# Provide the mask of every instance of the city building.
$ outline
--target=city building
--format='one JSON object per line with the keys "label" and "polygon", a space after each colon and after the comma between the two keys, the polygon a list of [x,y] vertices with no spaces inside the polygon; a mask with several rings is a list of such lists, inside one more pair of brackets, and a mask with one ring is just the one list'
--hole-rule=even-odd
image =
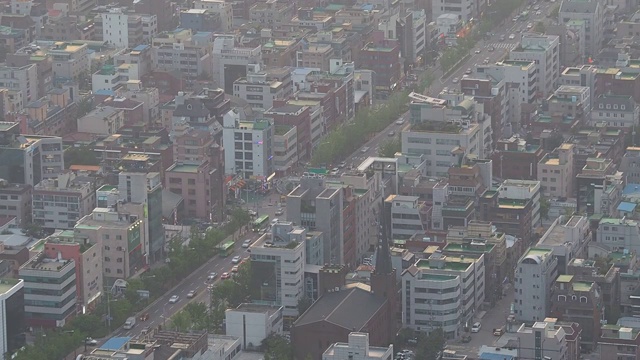
{"label": "city building", "polygon": [[386,203],[391,205],[391,238],[394,240],[408,240],[416,234],[424,234],[428,227],[428,209],[425,203],[416,196],[389,195],[385,201]]}
{"label": "city building", "polygon": [[[222,35],[215,38],[213,42],[212,59],[213,68],[211,73],[214,82],[228,94],[234,94],[233,87],[234,82],[240,78],[246,77],[248,73],[257,72],[262,61],[262,54],[260,45],[251,48],[239,47],[235,45],[235,35]],[[223,3],[223,1],[217,1]]]}
{"label": "city building", "polygon": [[57,178],[48,179],[44,179],[33,187],[32,222],[46,229],[73,229],[77,220],[90,213],[96,207],[95,188],[96,179],[84,176],[78,176],[72,172],[59,174]]}
{"label": "city building", "polygon": [[596,189],[603,189],[607,184],[607,178],[615,173],[615,165],[612,159],[591,157],[586,159],[586,163],[576,176],[577,208],[577,212],[585,212],[589,215],[600,212],[596,205]]}
{"label": "city building", "polygon": [[251,6],[249,12],[251,23],[257,23],[264,24],[269,27],[283,25],[289,22],[295,15],[296,6],[292,3],[273,0],[269,0],[265,2],[258,2]]}
{"label": "city building", "polygon": [[46,53],[50,55],[52,59],[52,64],[54,79],[73,80],[84,74],[89,73],[90,69],[89,46],[85,43],[63,42],[55,42],[54,45],[46,49]]}
{"label": "city building", "polygon": [[217,14],[220,20],[220,27],[219,31],[222,33],[227,33],[231,31],[233,26],[233,9],[231,3],[220,0],[196,0],[193,4],[193,9],[200,9],[207,10],[215,14]]}
{"label": "city building", "polygon": [[94,20],[98,40],[111,44],[118,48],[133,48],[144,42],[143,33],[143,23],[142,16],[135,14],[130,14],[126,13],[126,9],[114,7],[96,16]]}
{"label": "city building", "polygon": [[476,103],[470,99],[462,99],[455,107],[450,105],[447,100],[433,98],[415,93],[410,93],[410,109],[412,125],[410,131],[402,131],[401,137],[402,145],[402,153],[415,155],[422,154],[428,159],[426,165],[426,175],[447,177],[449,168],[453,165],[460,165],[460,161],[465,156],[474,155],[481,159],[485,158],[492,146],[491,133],[491,122],[488,116],[483,112],[481,104]]}
{"label": "city building", "polygon": [[60,254],[53,258],[47,257],[44,252],[39,252],[19,268],[19,276],[24,282],[24,313],[26,325],[35,328],[61,328],[77,313],[77,296],[76,263],[71,259],[63,259]]}
{"label": "city building", "polygon": [[33,186],[43,179],[55,178],[64,170],[64,162],[62,138],[50,136],[20,135],[20,124],[12,122],[0,122],[0,178],[12,183],[26,184]]}
{"label": "city building", "polygon": [[329,71],[330,59],[335,58],[333,48],[328,44],[315,44],[308,47],[304,47],[296,53],[296,66],[303,68],[316,68],[322,71]]}
{"label": "city building", "polygon": [[542,194],[547,197],[551,197],[555,198],[562,197],[573,197],[574,169],[574,160],[575,144],[563,143],[553,151],[545,154],[538,163],[537,170],[537,178],[540,182]]}
{"label": "city building", "polygon": [[0,327],[1,331],[0,340],[0,353],[2,357],[13,354],[25,345],[25,338],[23,333],[25,326],[25,306],[24,281],[21,279],[16,279],[0,278]]}
{"label": "city building", "polygon": [[637,125],[640,118],[640,106],[638,106],[632,96],[626,95],[617,95],[599,94],[593,101],[593,107],[591,111],[591,120],[589,124],[593,126],[603,124],[609,127],[628,129],[632,128]]}
{"label": "city building", "polygon": [[248,102],[250,107],[256,111],[263,112],[274,106],[274,99],[284,99],[285,86],[282,82],[274,80],[267,80],[267,73],[249,73],[246,77],[235,80],[233,87],[233,95],[245,100]]}
{"label": "city building", "polygon": [[544,320],[551,304],[550,294],[551,286],[557,275],[557,259],[553,255],[553,250],[549,249],[530,248],[519,260],[515,271],[514,288],[515,293],[514,302],[514,313],[516,320],[527,322],[535,322]]}
{"label": "city building", "polygon": [[216,32],[221,30],[221,19],[219,18],[219,14],[203,9],[188,9],[180,11],[180,27],[191,30],[196,32],[200,31],[211,32]]}
{"label": "city building", "polygon": [[124,110],[115,108],[110,106],[100,106],[85,115],[77,119],[77,127],[79,132],[108,136],[117,133],[119,129],[123,127],[125,123],[125,114]]}
{"label": "city building", "polygon": [[252,285],[258,291],[259,297],[254,299],[263,303],[282,307],[282,314],[287,319],[287,323],[291,323],[298,315],[298,302],[304,295],[304,280],[303,282],[306,250],[305,252],[306,229],[299,227],[294,227],[292,223],[278,222],[272,226],[270,238],[265,234],[251,246],[251,259]]}
{"label": "city building", "polygon": [[555,219],[537,243],[536,247],[539,248],[549,249],[553,251],[553,255],[557,260],[557,270],[558,274],[567,274],[567,268],[569,264],[573,259],[587,256],[587,247],[592,238],[592,234],[587,217],[576,215],[570,216],[562,215]]}
{"label": "city building", "polygon": [[[48,91],[52,89],[53,83],[53,78],[52,57],[48,54],[42,51],[37,51],[37,44],[36,47],[30,46],[22,48],[13,53],[7,53],[5,63],[7,66],[20,68],[32,64],[36,64],[38,87],[38,91],[36,95],[31,94],[33,98],[36,99],[43,97]],[[9,89],[12,87],[4,85]],[[24,105],[28,104],[26,99]],[[64,25],[68,27],[69,23]],[[36,50],[34,54],[34,49]]]}
{"label": "city building", "polygon": [[548,97],[556,88],[560,74],[559,43],[559,37],[554,35],[543,35],[528,33],[522,34],[520,44],[509,53],[509,59],[519,61],[535,61],[539,75],[538,80],[538,90],[542,97]]}
{"label": "city building", "polygon": [[265,181],[274,173],[273,164],[273,150],[274,126],[272,120],[266,119],[258,119],[253,121],[241,120],[239,115],[236,111],[231,111],[224,116],[223,129],[223,143],[228,151],[225,151],[225,174],[240,174],[245,178],[257,178]]}
{"label": "city building", "polygon": [[472,320],[475,312],[485,300],[485,259],[483,254],[478,254],[474,257],[470,256],[447,256],[435,251],[428,259],[421,259],[402,273],[402,289],[403,299],[402,303],[403,325],[417,331],[424,332],[429,332],[441,327],[447,339],[454,339],[461,335],[467,322]]}
{"label": "city building", "polygon": [[599,53],[603,44],[604,38],[605,14],[605,5],[597,1],[568,0],[562,2],[558,16],[560,23],[566,24],[575,20],[584,22],[585,26],[585,56],[592,57]]}
{"label": "city building", "polygon": [[476,5],[478,2],[470,0],[457,1],[453,0],[436,0],[431,3],[431,15],[432,19],[438,19],[441,15],[450,14],[455,15],[460,20],[465,23],[477,16],[477,10]]}
{"label": "city building", "polygon": [[298,135],[296,126],[284,125],[276,125],[275,128],[273,148],[273,162],[274,170],[277,175],[284,176],[289,175],[293,169],[297,167],[299,161],[298,152]]}
{"label": "city building", "polygon": [[551,289],[550,295],[551,301],[550,314],[555,317],[564,321],[575,322],[579,324],[582,329],[582,335],[581,342],[587,349],[593,349],[600,336],[601,321],[603,321],[605,313],[601,290],[596,282],[580,281],[573,275],[559,275]]}
{"label": "city building", "polygon": [[369,346],[369,333],[364,333],[353,332],[348,335],[348,343],[332,343],[322,355],[322,360],[341,360],[345,359],[360,360],[384,360],[393,358],[394,351],[393,344],[391,344],[387,347],[377,347]]}
{"label": "city building", "polygon": [[566,333],[563,326],[558,326],[556,318],[546,318],[535,322],[531,327],[523,323],[517,330],[515,335],[517,340],[517,359],[535,358],[546,359],[566,359],[569,351],[569,345],[566,338]]}
{"label": "city building", "polygon": [[629,184],[636,184],[640,183],[640,147],[627,147],[619,166],[619,171],[622,171],[625,175]]}
{"label": "city building", "polygon": [[296,152],[299,160],[311,159],[313,145],[312,140],[313,133],[312,126],[312,120],[311,107],[291,104],[283,104],[283,101],[276,101],[273,106],[264,113],[264,117],[272,119],[276,127],[282,125],[295,126],[296,130],[296,143],[297,147]]}
{"label": "city building", "polygon": [[9,101],[14,109],[18,111],[22,110],[29,102],[37,100],[38,92],[38,81],[37,64],[28,64],[20,67],[0,66],[0,77],[2,80],[0,86],[9,89]]}
{"label": "city building", "polygon": [[[143,244],[147,241],[143,238],[146,234],[142,219],[143,206],[134,204],[118,202],[115,206],[104,208],[98,207],[90,214],[80,219],[74,229],[76,236],[82,238],[91,243],[95,243],[102,247],[103,260],[102,265],[103,277],[105,285],[111,285],[118,279],[127,279],[144,267]],[[132,207],[135,211],[131,211]]]}
{"label": "city building", "polygon": [[599,355],[601,360],[616,360],[620,358],[625,358],[632,359],[640,357],[640,333],[637,329],[611,324],[602,325],[600,338],[598,342],[599,350]]}
{"label": "city building", "polygon": [[343,214],[342,209],[343,199],[342,188],[330,188],[325,185],[325,179],[320,176],[309,175],[302,177],[299,185],[287,195],[287,220],[291,222],[307,228],[311,231],[321,231],[324,236],[323,252],[325,264],[342,264],[344,251],[343,230]]}
{"label": "city building", "polygon": [[215,201],[213,197],[215,193],[214,188],[214,169],[210,169],[210,165],[208,161],[191,163],[177,162],[167,169],[165,173],[165,181],[166,187],[170,192],[180,195],[184,199],[185,215],[189,218],[196,218],[204,220],[209,220],[213,212],[212,207]]}
{"label": "city building", "polygon": [[640,232],[637,221],[635,220],[623,218],[622,219],[605,217],[599,220],[597,227],[595,242],[613,251],[619,251],[626,250],[638,254],[640,253],[640,244],[638,244],[638,239],[640,239]]}
{"label": "city building", "polygon": [[561,85],[547,98],[548,112],[552,118],[560,116],[563,118],[574,119],[574,123],[577,121],[582,124],[587,124],[591,116],[591,106],[592,102],[590,88],[585,86],[565,85]]}
{"label": "city building", "polygon": [[357,63],[360,67],[374,71],[374,80],[376,93],[383,93],[390,94],[398,87],[403,76],[403,65],[400,60],[400,47],[397,40],[390,39],[386,39],[381,41],[367,43],[360,51]]}
{"label": "city building", "polygon": [[239,338],[242,345],[242,349],[255,349],[261,346],[264,340],[271,335],[281,335],[283,330],[283,307],[263,304],[255,304],[243,303],[234,308],[225,310],[225,334],[234,337]]}
{"label": "city building", "polygon": [[69,260],[73,260],[76,265],[75,269],[76,275],[77,301],[78,311],[84,314],[93,311],[103,293],[102,250],[101,246],[96,243],[91,243],[80,237],[76,237],[73,230],[59,230],[45,238],[44,253],[47,258],[55,258],[59,257]]}
{"label": "city building", "polygon": [[492,155],[493,169],[493,173],[503,179],[512,179],[537,180],[537,166],[544,154],[542,147],[534,144],[530,144],[524,139],[518,136],[513,136],[509,138],[504,138],[497,141],[494,153]]}
{"label": "city building", "polygon": [[204,74],[210,74],[212,65],[211,44],[213,40],[213,33],[207,32],[194,32],[189,29],[178,28],[174,30],[160,33],[152,39],[152,44],[154,51],[154,64],[157,64],[157,69],[170,72],[177,71],[181,74],[181,79],[188,81],[194,81]]}
{"label": "city building", "polygon": [[0,181],[0,202],[3,202],[0,206],[0,218],[15,218],[16,224],[20,227],[24,227],[32,222],[31,214],[32,210],[32,186],[25,184],[19,184],[17,183],[11,184],[6,181]]}

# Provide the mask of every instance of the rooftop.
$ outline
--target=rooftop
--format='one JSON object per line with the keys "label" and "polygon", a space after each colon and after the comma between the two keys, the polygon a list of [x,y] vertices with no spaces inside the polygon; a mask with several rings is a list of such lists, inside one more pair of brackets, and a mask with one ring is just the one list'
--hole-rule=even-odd
{"label": "rooftop", "polygon": [[14,287],[19,284],[22,280],[21,279],[5,278],[1,278],[0,281],[0,294],[3,294],[9,291]]}
{"label": "rooftop", "polygon": [[174,164],[174,165],[170,167],[170,168],[166,170],[172,172],[185,173],[197,173],[199,168],[199,164]]}
{"label": "rooftop", "polygon": [[442,266],[438,266],[438,259],[421,259],[416,262],[416,267],[426,270],[429,269],[434,269],[454,271],[466,271],[469,267],[473,265],[475,259],[471,258],[466,258],[463,256],[445,256],[442,262]]}

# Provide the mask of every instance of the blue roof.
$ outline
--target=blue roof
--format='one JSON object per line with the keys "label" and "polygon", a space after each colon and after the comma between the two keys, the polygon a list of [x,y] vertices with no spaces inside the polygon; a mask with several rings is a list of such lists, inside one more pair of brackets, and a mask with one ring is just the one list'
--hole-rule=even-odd
{"label": "blue roof", "polygon": [[103,344],[100,348],[100,349],[107,350],[119,350],[123,348],[124,348],[125,344],[131,340],[131,337],[112,337]]}
{"label": "blue roof", "polygon": [[103,89],[101,89],[97,91],[93,94],[97,95],[112,96],[116,94],[115,91],[111,90]]}
{"label": "blue roof", "polygon": [[479,358],[481,360],[511,360],[515,359],[515,357],[511,355],[506,354],[492,353],[482,353]]}
{"label": "blue roof", "polygon": [[640,197],[640,184],[627,184],[624,189],[623,191],[623,195],[634,195],[632,194],[639,195]]}
{"label": "blue roof", "polygon": [[621,202],[617,208],[618,211],[628,212],[629,213],[634,211],[636,207],[636,205],[635,203],[625,202]]}
{"label": "blue roof", "polygon": [[148,46],[150,45],[146,45],[142,44],[144,45],[139,45],[134,48],[133,51],[142,51],[150,47]]}

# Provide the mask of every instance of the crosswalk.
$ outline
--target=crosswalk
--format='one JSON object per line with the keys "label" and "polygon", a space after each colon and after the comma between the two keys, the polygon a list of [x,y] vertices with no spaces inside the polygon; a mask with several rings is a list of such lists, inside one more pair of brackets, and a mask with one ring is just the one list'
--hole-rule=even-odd
{"label": "crosswalk", "polygon": [[518,44],[510,43],[493,43],[488,45],[489,46],[491,46],[497,49],[502,49],[513,50],[517,45]]}

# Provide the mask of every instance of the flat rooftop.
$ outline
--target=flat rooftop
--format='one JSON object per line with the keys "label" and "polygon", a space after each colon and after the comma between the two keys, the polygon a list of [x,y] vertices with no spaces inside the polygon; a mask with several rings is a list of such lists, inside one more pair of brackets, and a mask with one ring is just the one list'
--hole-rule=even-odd
{"label": "flat rooftop", "polygon": [[198,171],[199,165],[193,164],[175,164],[175,165],[169,168],[168,171],[172,172],[187,173],[197,173]]}
{"label": "flat rooftop", "polygon": [[20,279],[7,278],[4,278],[0,279],[0,294],[3,294],[9,291],[21,281]]}

